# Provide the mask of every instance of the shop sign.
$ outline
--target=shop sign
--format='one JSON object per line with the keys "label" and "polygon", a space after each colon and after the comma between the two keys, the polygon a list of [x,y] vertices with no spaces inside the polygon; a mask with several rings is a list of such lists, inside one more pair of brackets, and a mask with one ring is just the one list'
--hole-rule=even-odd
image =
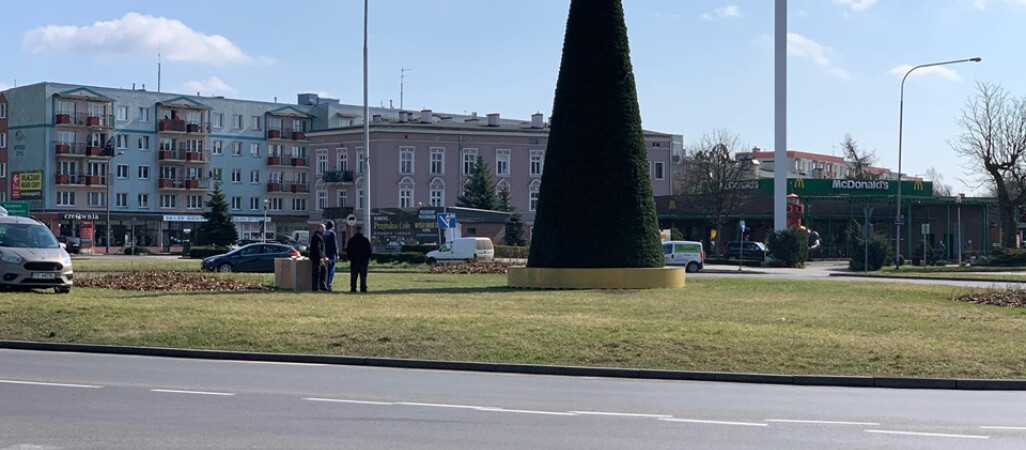
{"label": "shop sign", "polygon": [[14,200],[29,199],[37,199],[42,198],[42,171],[33,171],[31,172],[13,172],[11,175],[11,198]]}
{"label": "shop sign", "polygon": [[203,216],[191,215],[163,215],[163,222],[205,222],[206,220]]}
{"label": "shop sign", "polygon": [[100,215],[96,213],[64,213],[60,216],[62,220],[91,221],[96,221],[100,220]]}
{"label": "shop sign", "polygon": [[263,217],[239,216],[232,216],[230,220],[234,223],[258,223],[267,221],[268,222],[272,221],[270,217],[265,218]]}

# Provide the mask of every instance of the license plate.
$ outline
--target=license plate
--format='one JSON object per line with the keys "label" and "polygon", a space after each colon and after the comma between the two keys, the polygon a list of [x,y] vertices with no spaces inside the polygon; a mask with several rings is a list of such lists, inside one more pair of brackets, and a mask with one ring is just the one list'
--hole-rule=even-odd
{"label": "license plate", "polygon": [[35,272],[31,274],[31,279],[37,279],[52,280],[56,279],[56,273],[42,272]]}

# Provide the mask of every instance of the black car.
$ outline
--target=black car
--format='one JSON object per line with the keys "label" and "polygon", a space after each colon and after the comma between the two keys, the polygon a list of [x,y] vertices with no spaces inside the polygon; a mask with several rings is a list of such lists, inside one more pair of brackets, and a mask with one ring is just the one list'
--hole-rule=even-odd
{"label": "black car", "polygon": [[56,239],[61,243],[65,245],[65,249],[67,253],[72,254],[81,254],[81,239],[77,237],[65,236],[61,236]]}
{"label": "black car", "polygon": [[261,272],[274,273],[274,259],[281,258],[299,257],[300,253],[290,246],[276,243],[253,243],[235,249],[224,254],[213,256],[203,259],[201,266],[202,270],[224,272]]}
{"label": "black car", "polygon": [[724,256],[729,259],[737,259],[758,261],[762,261],[766,260],[768,251],[766,246],[762,242],[752,241],[729,241],[726,246]]}

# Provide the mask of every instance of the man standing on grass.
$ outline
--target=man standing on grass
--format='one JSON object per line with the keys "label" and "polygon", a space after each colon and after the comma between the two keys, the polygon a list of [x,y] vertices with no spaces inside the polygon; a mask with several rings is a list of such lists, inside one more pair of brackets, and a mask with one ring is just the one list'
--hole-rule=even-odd
{"label": "man standing on grass", "polygon": [[325,283],[325,253],[324,234],[325,226],[322,224],[318,224],[314,232],[310,237],[309,242],[309,251],[311,263],[311,287],[312,291],[328,291],[327,287]]}
{"label": "man standing on grass", "polygon": [[334,222],[330,220],[326,220],[325,225],[326,230],[323,237],[324,241],[325,255],[327,259],[325,279],[325,284],[328,292],[332,291],[332,284],[335,273],[336,263],[339,253],[337,239],[334,229]]}
{"label": "man standing on grass", "polygon": [[367,285],[366,281],[369,262],[372,252],[372,248],[370,242],[362,233],[362,226],[357,226],[353,237],[348,240],[346,247],[347,257],[350,263],[350,292],[356,292],[357,282],[358,276],[360,281],[360,292],[367,292]]}

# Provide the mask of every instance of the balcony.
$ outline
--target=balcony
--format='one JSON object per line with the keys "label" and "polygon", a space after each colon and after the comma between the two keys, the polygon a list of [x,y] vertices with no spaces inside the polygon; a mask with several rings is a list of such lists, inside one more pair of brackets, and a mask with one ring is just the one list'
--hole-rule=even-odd
{"label": "balcony", "polygon": [[84,182],[79,184],[84,184],[87,186],[106,186],[105,179],[106,178],[98,175],[87,175],[79,178]]}
{"label": "balcony", "polygon": [[114,123],[113,116],[101,115],[97,115],[86,113],[57,113],[55,116],[55,123],[58,125],[64,125],[94,128],[112,128],[112,124]]}
{"label": "balcony", "polygon": [[200,150],[188,150],[184,148],[162,147],[158,152],[158,160],[164,162],[182,162],[191,163],[204,164],[208,161],[207,152]]}
{"label": "balcony", "polygon": [[210,188],[211,184],[211,179],[207,178],[159,178],[157,181],[157,185],[158,189],[169,190],[206,190]]}
{"label": "balcony", "polygon": [[267,165],[270,166],[279,166],[283,165],[281,156],[269,156],[267,159]]}
{"label": "balcony", "polygon": [[293,157],[291,160],[290,165],[294,167],[302,166],[306,166],[307,164],[305,159],[301,158]]}
{"label": "balcony", "polygon": [[309,185],[305,183],[290,183],[287,192],[296,193],[309,193]]}
{"label": "balcony", "polygon": [[60,185],[79,185],[84,183],[79,175],[72,173],[59,173],[55,175],[55,184]]}
{"label": "balcony", "polygon": [[306,140],[305,132],[301,131],[292,131],[291,136],[292,140]]}
{"label": "balcony", "polygon": [[267,132],[267,138],[270,139],[280,139],[281,137],[281,130],[275,129],[268,129]]}
{"label": "balcony", "polygon": [[204,134],[209,132],[209,125],[197,122],[187,122],[186,120],[180,119],[165,118],[158,121],[158,132],[175,133],[200,133]]}
{"label": "balcony", "polygon": [[353,171],[349,170],[344,171],[326,171],[321,174],[321,178],[323,182],[330,183],[348,183],[354,181],[353,175]]}
{"label": "balcony", "polygon": [[278,182],[268,182],[266,188],[267,192],[282,192],[282,183]]}

